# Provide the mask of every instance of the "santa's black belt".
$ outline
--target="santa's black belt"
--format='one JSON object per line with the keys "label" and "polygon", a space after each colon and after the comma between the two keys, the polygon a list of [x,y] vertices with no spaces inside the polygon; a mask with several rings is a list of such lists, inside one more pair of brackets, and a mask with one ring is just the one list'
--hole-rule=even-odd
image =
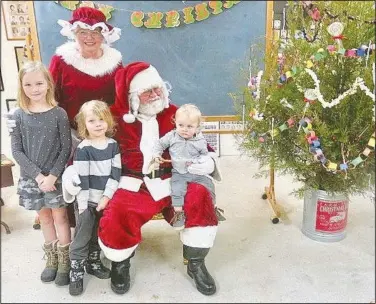
{"label": "santa's black belt", "polygon": [[140,177],[149,177],[150,179],[154,178],[158,178],[166,174],[172,173],[171,172],[171,168],[161,168],[157,170],[154,170],[154,176],[153,178],[152,173],[146,174],[144,174],[141,172],[134,171],[130,170],[126,170],[126,174],[128,174]]}

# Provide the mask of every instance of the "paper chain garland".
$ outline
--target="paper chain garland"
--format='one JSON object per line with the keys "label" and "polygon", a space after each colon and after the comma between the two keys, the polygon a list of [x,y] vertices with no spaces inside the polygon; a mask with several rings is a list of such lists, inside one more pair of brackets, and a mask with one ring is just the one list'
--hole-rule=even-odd
{"label": "paper chain garland", "polygon": [[[346,57],[350,57],[355,58],[365,56],[368,54],[372,54],[372,52],[375,48],[375,44],[373,44],[369,47],[363,45],[356,49],[352,49],[348,50],[344,49],[338,49],[338,51],[336,46],[332,45],[327,46],[327,51],[321,48],[305,62],[307,67],[309,69],[315,65],[315,63],[320,61],[328,56],[328,54],[333,55],[337,54],[342,55]],[[280,86],[284,83],[290,78],[299,74],[303,69],[299,67],[293,66],[292,68],[281,75],[278,82]]]}
{"label": "paper chain garland", "polygon": [[[302,6],[304,11],[315,21],[322,19],[320,12],[316,6],[311,2],[313,1],[302,1]],[[343,11],[344,16],[348,18],[349,20],[354,21],[360,21],[369,24],[376,24],[376,19],[372,20],[362,20],[358,17],[353,17],[355,16],[348,15],[346,11]],[[335,15],[331,13],[328,9],[324,8],[324,15],[328,16],[331,19],[336,19],[338,18],[340,14]]]}
{"label": "paper chain garland", "polygon": [[[312,127],[312,122],[309,118],[305,117],[299,121],[299,129],[301,126],[306,135],[306,139],[309,145],[309,150],[314,156],[315,161],[321,162],[324,168],[334,173],[345,172],[349,169],[355,169],[360,163],[365,162],[371,153],[374,153],[375,147],[375,133],[373,133],[367,144],[367,146],[354,160],[348,161],[343,160],[343,163],[339,164],[333,162],[325,157],[321,143],[319,138],[316,134]],[[257,132],[253,131],[250,134],[251,138],[258,136],[258,141],[263,144],[269,136],[273,138],[277,136],[281,133],[295,126],[295,118],[290,118],[279,126],[261,134],[257,134]]]}
{"label": "paper chain garland", "polygon": [[[374,101],[373,112],[373,120],[375,120],[375,96],[364,83],[363,79],[358,77],[349,89],[330,102],[326,102],[321,94],[318,77],[310,68],[314,66],[312,61],[319,61],[324,58],[329,54],[334,54],[336,50],[335,46],[331,45],[327,47],[327,54],[321,47],[306,63],[307,67],[298,71],[298,67],[293,67],[292,71],[288,71],[280,76],[278,85],[280,86],[290,78],[299,72],[304,71],[310,75],[314,82],[316,88],[304,90],[297,84],[299,92],[304,92],[305,96],[304,101],[307,102],[304,110],[303,117],[311,102],[318,99],[324,108],[330,108],[338,104],[346,97],[355,94],[358,87],[368,96]],[[339,165],[327,159],[325,156],[319,139],[312,128],[312,121],[304,116],[299,122],[298,132],[301,126],[306,134],[306,138],[309,145],[309,150],[314,156],[315,161],[321,162],[324,168],[333,173],[342,172],[347,173],[350,164],[350,169],[354,169],[361,163],[365,161],[375,148],[375,132],[371,137],[365,149],[356,158],[351,161],[346,161],[342,152],[343,162]],[[342,46],[340,34],[342,33],[343,27],[341,23],[334,23],[328,29],[337,42],[338,46],[337,54],[344,55],[350,57],[358,57],[367,55],[367,60],[369,55],[375,48],[374,44],[368,47],[363,45],[357,49],[345,50]],[[270,135],[274,144],[274,137],[280,133],[291,128],[295,125],[295,121],[292,117],[277,128],[274,128],[274,118],[272,118],[272,129],[260,135],[258,139],[260,143],[264,143],[266,139],[266,135]],[[250,78],[250,81],[248,85],[250,89],[256,89],[251,95],[258,101],[260,97],[260,85],[262,73],[259,72],[258,77],[254,78]],[[253,109],[250,113],[250,117],[256,120],[260,120],[264,118],[262,113],[260,114],[257,109]],[[284,63],[284,58],[282,54],[278,54],[278,70],[281,71]],[[283,97],[281,104],[292,109],[294,107]],[[375,87],[375,63],[373,63],[373,81]],[[257,136],[256,132],[252,131],[250,135],[253,138]],[[335,35],[336,31],[340,35]]]}

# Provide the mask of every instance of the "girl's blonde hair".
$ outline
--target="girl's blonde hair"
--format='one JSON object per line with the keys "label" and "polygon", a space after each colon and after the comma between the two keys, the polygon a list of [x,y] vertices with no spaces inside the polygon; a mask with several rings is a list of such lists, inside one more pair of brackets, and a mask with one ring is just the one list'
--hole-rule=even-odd
{"label": "girl's blonde hair", "polygon": [[199,128],[200,127],[201,127],[203,120],[203,118],[201,112],[197,106],[193,104],[184,104],[178,108],[174,116],[174,124],[176,121],[176,117],[180,114],[186,115],[189,119],[196,120]]}
{"label": "girl's blonde hair", "polygon": [[17,105],[23,110],[28,113],[29,113],[28,107],[30,100],[26,95],[23,88],[22,83],[23,78],[26,73],[33,72],[42,72],[43,75],[47,83],[47,89],[46,100],[47,104],[53,107],[57,106],[57,103],[54,97],[55,89],[53,79],[50,73],[46,67],[39,61],[26,61],[23,65],[19,71],[18,78],[18,92]]}
{"label": "girl's blonde hair", "polygon": [[97,100],[92,100],[84,103],[81,107],[78,114],[74,117],[77,124],[77,129],[79,137],[84,138],[88,138],[89,134],[85,122],[88,111],[92,111],[92,113],[102,119],[106,122],[108,126],[107,130],[105,134],[108,137],[112,137],[114,134],[115,125],[116,125],[112,115],[108,106],[105,102]]}

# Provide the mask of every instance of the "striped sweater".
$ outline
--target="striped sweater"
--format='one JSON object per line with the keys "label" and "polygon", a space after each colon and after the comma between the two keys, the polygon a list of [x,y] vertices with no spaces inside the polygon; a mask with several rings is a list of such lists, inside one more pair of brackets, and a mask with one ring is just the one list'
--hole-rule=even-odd
{"label": "striped sweater", "polygon": [[73,166],[75,166],[80,178],[81,183],[80,186],[83,189],[77,194],[78,209],[87,209],[88,206],[96,207],[103,196],[105,196],[111,199],[118,187],[121,174],[121,158],[118,144],[113,138],[107,138],[107,145],[103,147],[95,146],[89,139],[84,139],[78,146],[76,150],[73,162]]}

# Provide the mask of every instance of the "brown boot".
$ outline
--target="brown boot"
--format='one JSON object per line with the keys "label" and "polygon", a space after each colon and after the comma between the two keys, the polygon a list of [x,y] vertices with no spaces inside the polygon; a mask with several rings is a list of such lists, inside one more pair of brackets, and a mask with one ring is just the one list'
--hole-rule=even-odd
{"label": "brown boot", "polygon": [[55,284],[59,286],[69,285],[70,260],[69,257],[69,249],[70,243],[69,243],[65,245],[63,245],[57,244],[58,259],[58,267],[57,274],[55,280]]}
{"label": "brown boot", "polygon": [[43,245],[43,249],[47,258],[46,266],[41,275],[41,280],[44,282],[50,282],[54,281],[57,273],[58,267],[58,263],[57,244],[58,240],[56,240],[49,243]]}

